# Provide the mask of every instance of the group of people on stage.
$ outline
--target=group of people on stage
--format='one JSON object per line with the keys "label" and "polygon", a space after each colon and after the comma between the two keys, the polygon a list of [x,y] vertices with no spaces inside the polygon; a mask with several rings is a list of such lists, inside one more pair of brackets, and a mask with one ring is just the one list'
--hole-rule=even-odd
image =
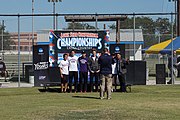
{"label": "group of people on stage", "polygon": [[[95,77],[95,84],[96,88],[95,91],[98,91],[98,84],[100,68],[98,62],[98,57],[95,49],[92,50],[92,55],[89,57],[86,56],[86,52],[84,51],[81,52],[82,56],[78,58],[75,54],[75,50],[72,50],[68,57],[68,54],[64,54],[63,56],[63,60],[61,62],[60,60],[59,68],[60,66],[60,71],[62,80],[61,89],[62,92],[66,92],[69,83],[69,91],[72,92],[72,82],[74,78],[74,88],[75,92],[77,92],[78,82],[78,74],[79,76],[80,91],[82,92],[86,92],[87,90],[88,76],[88,72],[90,72],[90,87],[91,85],[90,91],[93,91],[93,80]],[[79,70],[79,75],[78,73]]]}
{"label": "group of people on stage", "polygon": [[[122,92],[126,92],[125,82],[126,66],[129,62],[130,61],[121,58],[121,54],[120,53],[112,54],[111,56],[107,48],[105,48],[99,57],[98,55],[97,57],[97,51],[94,49],[92,49],[92,53],[93,54],[88,57],[86,56],[86,52],[82,50],[82,55],[78,58],[75,54],[75,50],[71,50],[70,54],[65,54],[63,55],[63,59],[59,64],[62,81],[61,82],[61,90],[62,92],[66,92],[69,84],[69,91],[72,92],[72,88],[73,80],[74,78],[74,91],[77,92],[78,88],[78,79],[79,77],[80,92],[87,92],[88,76],[88,71],[90,74],[90,90],[91,92],[96,91],[97,93],[99,84],[100,81],[100,96],[102,100],[104,97],[104,92],[107,91],[107,99],[111,99],[112,82],[114,79],[115,87],[115,91],[117,88],[117,79],[119,80],[120,84],[120,91]],[[95,85],[93,82],[95,79]]]}

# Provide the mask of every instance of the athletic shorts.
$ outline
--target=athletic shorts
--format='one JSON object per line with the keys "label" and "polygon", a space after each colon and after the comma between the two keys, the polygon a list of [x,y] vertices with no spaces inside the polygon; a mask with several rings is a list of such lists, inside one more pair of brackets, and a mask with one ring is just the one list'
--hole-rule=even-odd
{"label": "athletic shorts", "polygon": [[61,83],[65,84],[66,83],[68,82],[69,76],[64,74],[63,73],[63,78],[61,78]]}

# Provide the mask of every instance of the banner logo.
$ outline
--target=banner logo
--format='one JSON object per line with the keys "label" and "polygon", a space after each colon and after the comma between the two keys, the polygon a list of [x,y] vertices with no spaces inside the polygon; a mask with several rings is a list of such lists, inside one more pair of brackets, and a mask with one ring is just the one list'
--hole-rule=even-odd
{"label": "banner logo", "polygon": [[117,52],[121,51],[120,50],[120,49],[117,45],[115,48],[116,53]]}
{"label": "banner logo", "polygon": [[43,49],[41,48],[39,48],[38,52],[41,53],[43,53]]}
{"label": "banner logo", "polygon": [[98,49],[101,49],[102,47],[101,38],[97,39],[99,38],[64,38],[60,39],[60,37],[57,41],[57,45],[58,49],[61,49],[61,47],[72,47],[78,49],[82,49],[82,47],[84,48],[88,47],[86,48],[93,47],[98,47]]}
{"label": "banner logo", "polygon": [[70,32],[66,33],[58,33],[60,34],[56,36],[60,36],[59,37],[57,41],[57,47],[59,50],[63,48],[70,49],[78,49],[80,50],[85,49],[83,50],[91,49],[95,47],[100,50],[103,46],[102,45],[102,38],[99,38],[98,33],[84,32]]}
{"label": "banner logo", "polygon": [[46,78],[46,76],[39,76],[39,80],[45,80]]}
{"label": "banner logo", "polygon": [[34,69],[37,70],[43,70],[48,69],[48,62],[40,62],[35,64],[34,65]]}

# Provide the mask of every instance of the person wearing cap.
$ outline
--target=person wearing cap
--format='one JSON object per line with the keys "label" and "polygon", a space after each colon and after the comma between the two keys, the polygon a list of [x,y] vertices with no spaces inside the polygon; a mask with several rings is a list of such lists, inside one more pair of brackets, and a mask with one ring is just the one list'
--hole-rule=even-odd
{"label": "person wearing cap", "polygon": [[74,78],[74,88],[75,92],[77,92],[78,78],[78,58],[79,57],[75,56],[75,50],[71,50],[70,55],[68,58],[69,66],[69,88],[71,93],[72,91],[72,81]]}
{"label": "person wearing cap", "polygon": [[5,77],[5,82],[7,82],[6,77],[8,76],[8,72],[7,72],[5,63],[3,62],[1,56],[0,59],[0,73],[1,77]]}
{"label": "person wearing cap", "polygon": [[95,79],[95,90],[97,93],[98,89],[98,85],[99,77],[100,67],[98,63],[98,57],[95,49],[92,50],[92,55],[89,57],[88,62],[88,68],[90,72],[90,91],[92,92],[94,87],[93,83],[93,79]]}
{"label": "person wearing cap", "polygon": [[87,88],[88,74],[88,64],[87,66],[88,58],[86,56],[86,52],[84,51],[82,51],[82,56],[78,58],[78,61],[80,70],[79,75],[80,73],[80,92],[87,92]]}

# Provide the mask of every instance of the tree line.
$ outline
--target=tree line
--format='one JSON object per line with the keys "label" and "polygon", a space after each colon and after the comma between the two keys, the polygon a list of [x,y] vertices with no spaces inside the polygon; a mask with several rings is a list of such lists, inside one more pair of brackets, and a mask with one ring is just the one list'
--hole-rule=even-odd
{"label": "tree line", "polygon": [[[135,28],[138,29],[142,29],[144,41],[144,48],[150,46],[159,42],[159,37],[161,42],[167,40],[171,38],[171,20],[170,22],[169,18],[160,18],[155,19],[148,17],[140,16],[142,17],[136,17],[135,20]],[[77,22],[79,23],[74,23],[74,26],[73,23],[68,23],[68,25],[67,29],[95,29],[95,27],[87,23],[81,23]],[[121,26],[120,24],[121,29],[133,29],[134,27],[134,18],[132,17],[128,17],[125,21],[121,21]],[[109,29],[116,29],[116,25],[114,24],[108,25]],[[175,24],[173,24],[173,32],[176,29]],[[174,32],[174,34],[175,36],[175,32]]]}
{"label": "tree line", "polygon": [[[3,50],[9,50],[12,48],[9,46],[15,44],[11,38],[11,36],[9,32],[7,31],[5,31],[5,26],[1,25],[0,26],[0,50],[2,50],[2,41],[3,43]],[[3,38],[3,42],[2,40]]]}
{"label": "tree line", "polygon": [[[155,44],[159,42],[159,37],[161,42],[167,40],[171,38],[171,31],[172,33],[171,25],[171,21],[167,18],[161,18],[153,19],[149,17],[145,17],[143,16],[141,17],[136,17],[135,20],[135,28],[138,29],[142,29],[144,41],[144,48]],[[134,27],[134,18],[132,17],[127,19],[121,23],[121,29],[133,29]],[[116,28],[115,24],[113,24],[108,27],[111,29],[116,29]],[[173,23],[173,31],[175,31],[175,26]]]}

